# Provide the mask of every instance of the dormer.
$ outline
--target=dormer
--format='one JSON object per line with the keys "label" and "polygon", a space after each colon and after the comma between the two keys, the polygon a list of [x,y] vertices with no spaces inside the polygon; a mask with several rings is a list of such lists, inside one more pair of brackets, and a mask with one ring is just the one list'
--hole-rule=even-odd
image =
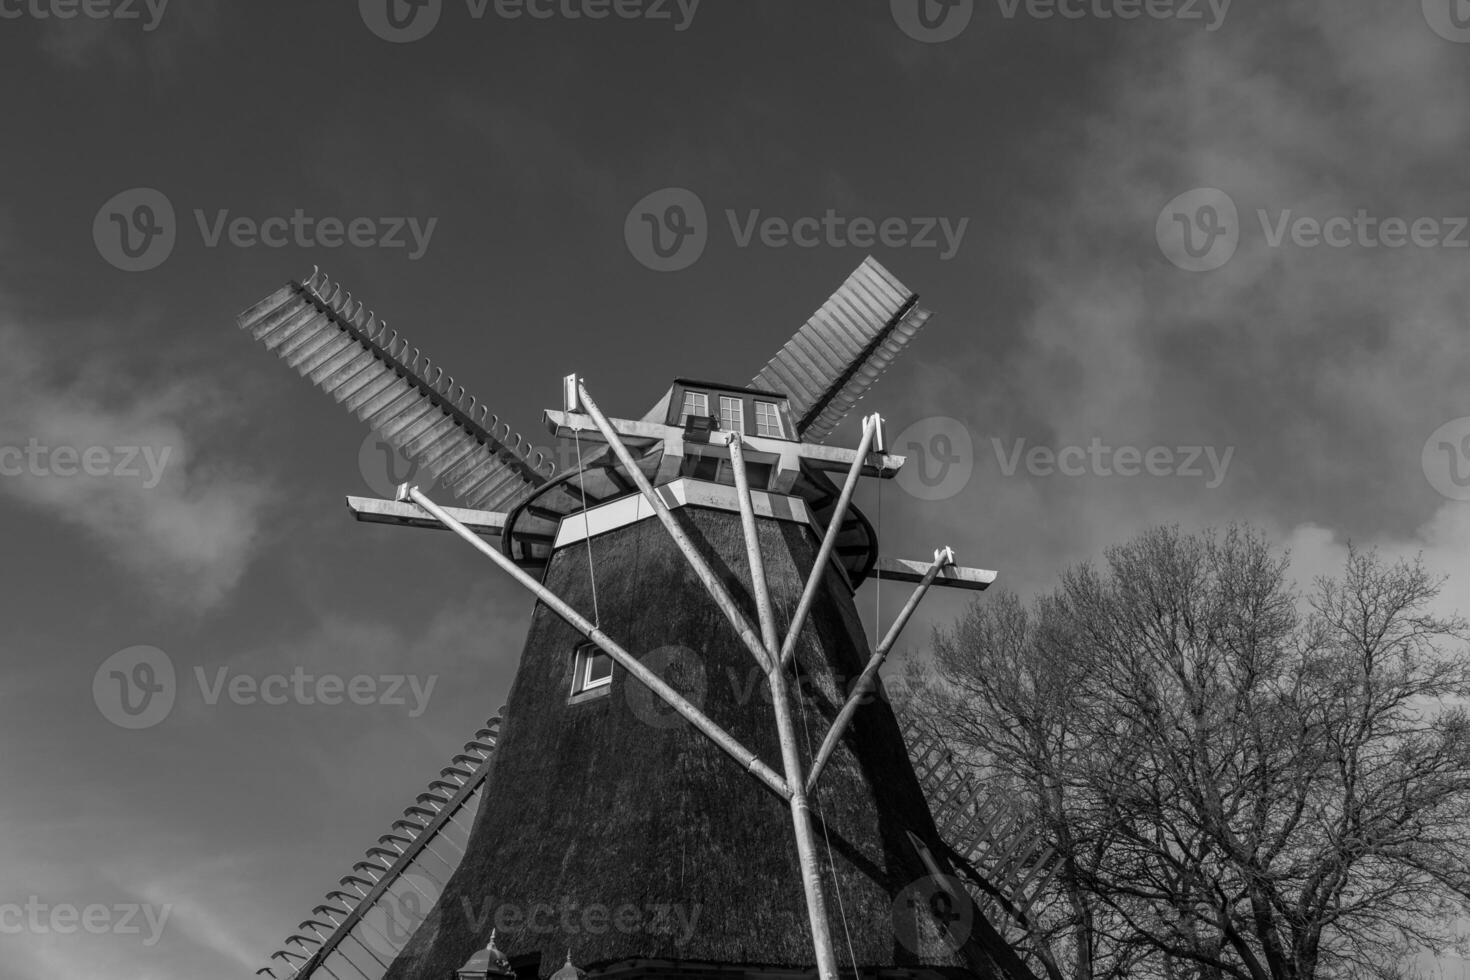
{"label": "dormer", "polygon": [[726,432],[738,431],[747,436],[791,440],[795,439],[795,427],[791,418],[787,395],[781,393],[688,379],[677,379],[665,401],[665,424],[688,429],[691,421],[710,419],[716,423],[709,427]]}
{"label": "dormer", "polygon": [[[578,375],[563,378],[563,408],[545,411],[548,428],[560,439],[603,438],[613,432],[631,461],[619,465],[638,465],[654,488],[674,483],[708,497],[712,486],[735,487],[731,442],[736,433],[748,484],[753,493],[791,495],[804,469],[847,472],[856,460],[856,453],[801,440],[787,394],[765,389],[679,378],[641,420],[598,418],[584,410]],[[861,471],[864,475],[889,477],[902,465],[902,458],[885,454],[880,430]],[[611,478],[592,495],[604,500],[638,495],[625,479]],[[805,491],[821,502],[832,496],[815,483]],[[735,496],[716,490],[710,500],[733,500]],[[756,507],[773,506],[763,496]]]}
{"label": "dormer", "polygon": [[683,432],[678,446],[665,442],[671,460],[677,461],[677,471],[660,474],[664,480],[681,477],[734,486],[726,435],[738,431],[746,448],[746,470],[752,489],[788,492],[796,476],[798,461],[785,447],[797,443],[787,395],[781,393],[726,384],[677,378],[659,405],[648,417]]}

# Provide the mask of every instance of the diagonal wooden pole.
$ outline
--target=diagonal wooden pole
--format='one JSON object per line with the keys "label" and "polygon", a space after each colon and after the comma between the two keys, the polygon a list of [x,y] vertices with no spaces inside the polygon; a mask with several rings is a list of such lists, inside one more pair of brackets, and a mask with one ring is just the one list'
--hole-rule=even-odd
{"label": "diagonal wooden pole", "polygon": [[768,665],[774,665],[774,651],[778,642],[777,629],[768,587],[743,452],[740,434],[732,432],[726,437],[742,522],[742,527],[752,579],[753,590],[763,642],[768,658]]}
{"label": "diagonal wooden pole", "polygon": [[589,395],[585,385],[579,380],[577,384],[578,397],[592,420],[627,471],[629,476],[652,508],[688,561],[697,576],[735,629],[754,658],[764,669],[769,670],[773,662],[762,641],[727,589],[710,567],[641,470],[614,428]]}
{"label": "diagonal wooden pole", "polygon": [[881,426],[881,417],[876,413],[864,419],[862,438],[824,535],[818,554],[787,630],[787,634],[779,656],[779,661],[784,670],[789,668],[794,658],[796,645],[820,584],[825,577],[827,564],[833,550],[865,461]]}
{"label": "diagonal wooden pole", "polygon": [[936,552],[935,560],[926,572],[873,654],[823,741],[807,778],[804,789],[808,794],[812,791],[839,740],[846,730],[867,691],[876,683],[879,670],[897,639],[942,568],[954,562],[953,552],[949,547]]}
{"label": "diagonal wooden pole", "polygon": [[837,966],[826,903],[794,726],[786,673],[776,657],[778,633],[771,602],[739,432],[732,432],[728,441],[754,593],[764,642],[772,663],[767,672],[787,785],[792,789],[789,803],[820,980],[836,980]]}
{"label": "diagonal wooden pole", "polygon": [[599,647],[752,774],[784,799],[791,799],[791,789],[784,780],[737,740],[666,683],[657,675],[546,587],[515,565],[513,561],[457,520],[415,487],[407,490],[408,496],[473,547],[489,558],[554,612]]}

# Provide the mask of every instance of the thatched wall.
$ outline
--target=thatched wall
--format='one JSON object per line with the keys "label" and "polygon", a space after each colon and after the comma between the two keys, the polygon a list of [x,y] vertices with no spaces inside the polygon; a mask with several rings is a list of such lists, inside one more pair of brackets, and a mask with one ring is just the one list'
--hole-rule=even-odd
{"label": "thatched wall", "polygon": [[[584,969],[635,958],[788,967],[810,967],[813,957],[787,806],[688,725],[659,723],[667,714],[619,667],[608,696],[569,705],[572,652],[580,637],[544,607],[537,607],[508,705],[486,797],[478,812],[469,850],[443,897],[389,973],[394,980],[446,980],[499,925],[497,945],[513,958],[540,953],[543,977],[561,967],[568,949]],[[936,832],[889,706],[876,699],[859,711],[846,744],[832,758],[813,806],[825,821],[836,871],[835,888],[823,838],[817,838],[841,963],[865,966],[961,966],[926,923],[921,941],[900,941],[894,927],[894,898],[925,873],[904,834],[907,829],[932,842]],[[654,657],[661,674],[779,772],[782,768],[765,681],[658,521],[648,520],[593,539],[602,627],[639,658]],[[831,572],[798,647],[811,756],[863,666],[867,650],[850,593]],[[808,527],[762,520],[760,532],[771,589],[782,625],[795,604],[819,544]],[[755,622],[739,516],[721,511],[687,508],[676,512]],[[585,542],[554,555],[544,581],[590,618],[593,607]]]}

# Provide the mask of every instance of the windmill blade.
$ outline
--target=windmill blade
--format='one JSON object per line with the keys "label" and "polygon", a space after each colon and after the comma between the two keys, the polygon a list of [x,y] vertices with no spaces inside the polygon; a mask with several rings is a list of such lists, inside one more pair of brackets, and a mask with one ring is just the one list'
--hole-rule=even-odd
{"label": "windmill blade", "polygon": [[[432,855],[452,874],[460,861],[446,859],[433,845],[463,854],[463,846],[448,833],[449,827],[476,812],[487,790],[492,760],[499,742],[502,719],[497,714],[465,746],[465,754],[455,755],[455,781],[435,780],[429,784],[444,791],[419,795],[420,802],[430,796],[431,808],[416,805],[405,809],[425,819],[394,821],[393,832],[378,839],[393,841],[396,851],[378,846],[369,848],[366,855],[382,860],[360,861],[352,867],[371,876],[349,875],[340,880],[339,889],[326,893],[327,904],[318,905],[298,929],[311,929],[316,938],[297,934],[286,938],[297,950],[282,947],[269,957],[282,965],[255,971],[284,980],[303,980],[323,976],[338,977],[329,966],[343,960],[363,977],[380,977],[387,970],[407,937],[391,934],[410,931],[417,921],[401,921],[403,896],[428,886],[441,891],[444,868],[435,876],[425,854]],[[420,894],[420,898],[431,902],[439,896]],[[383,925],[397,926],[385,934]],[[353,892],[340,890],[351,884]]]}
{"label": "windmill blade", "polygon": [[983,871],[990,884],[1010,907],[1028,911],[1050,886],[1062,866],[1049,842],[1024,820],[1007,796],[990,794],[972,780],[956,762],[940,735],[905,712],[901,721],[911,761],[944,843],[958,856]]}
{"label": "windmill blade", "polygon": [[327,277],[316,270],[305,282],[292,282],[238,316],[238,326],[376,430],[392,447],[431,474],[468,508],[504,511],[550,480],[555,467],[470,396],[425,356]]}
{"label": "windmill blade", "polygon": [[807,442],[823,441],[929,319],[930,313],[917,305],[918,298],[870,255],[750,383],[752,387],[787,393],[800,436]]}

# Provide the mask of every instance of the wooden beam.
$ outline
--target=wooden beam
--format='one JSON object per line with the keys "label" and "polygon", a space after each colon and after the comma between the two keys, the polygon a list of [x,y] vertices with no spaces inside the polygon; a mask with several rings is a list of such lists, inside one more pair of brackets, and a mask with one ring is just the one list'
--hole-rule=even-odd
{"label": "wooden beam", "polygon": [[936,552],[935,560],[925,571],[918,584],[875,651],[829,730],[809,771],[805,788],[809,794],[813,791],[827,762],[871,686],[890,651],[920,602],[943,568],[953,566],[953,552],[948,548]]}
{"label": "wooden beam", "polygon": [[[744,435],[742,440],[747,450],[772,456],[799,458],[818,470],[847,473],[858,458],[858,452],[841,448],[776,438]],[[608,419],[611,427],[630,447],[643,448],[661,441],[672,447],[681,447],[687,441],[685,429],[654,422],[619,419]],[[571,438],[577,433],[597,435],[595,424],[589,415],[547,409],[545,416],[548,430],[559,438]],[[905,456],[873,453],[864,458],[860,475],[888,479],[893,477],[904,464]],[[724,452],[724,443],[711,444],[710,454]]]}
{"label": "wooden beam", "polygon": [[752,583],[764,645],[771,665],[768,676],[786,782],[791,791],[790,806],[800,868],[803,879],[819,975],[824,980],[837,980],[838,971],[821,873],[817,853],[800,754],[792,716],[785,668],[780,659],[779,634],[768,588],[758,529],[748,481],[740,433],[731,433],[728,438],[728,448],[737,491]]}
{"label": "wooden beam", "polygon": [[[353,496],[347,496],[346,502],[355,519],[361,522],[392,524],[412,527],[444,529],[445,525],[414,503]],[[444,509],[479,536],[497,536],[502,535],[507,517],[506,513],[450,507]]]}
{"label": "wooden beam", "polygon": [[860,463],[869,453],[881,425],[881,419],[876,413],[864,419],[862,439],[857,451],[853,453],[853,460],[835,508],[829,518],[817,556],[789,624],[779,657],[779,667],[783,670],[788,668],[794,659],[796,644],[809,612],[842,528],[862,468]]}
{"label": "wooden beam", "polygon": [[701,552],[672,513],[665,499],[639,467],[612,421],[603,414],[589,394],[584,383],[577,383],[578,403],[587,410],[587,415],[579,416],[595,426],[634,481],[644,498],[660,520],[698,578],[736,631],[756,662],[769,670],[767,654],[761,639],[723,581],[711,568]]}
{"label": "wooden beam", "polygon": [[[933,586],[978,591],[986,589],[997,580],[997,571],[950,565],[946,565],[933,580]],[[880,557],[875,565],[873,572],[874,577],[888,581],[920,583],[932,563]]]}
{"label": "wooden beam", "polygon": [[540,582],[516,566],[514,562],[454,518],[451,510],[439,506],[415,487],[410,487],[407,494],[431,515],[492,561],[569,625],[593,642],[621,666],[739,763],[748,772],[786,800],[791,800],[792,792],[786,781],[748,749],[665,682],[660,676],[627,651]]}

